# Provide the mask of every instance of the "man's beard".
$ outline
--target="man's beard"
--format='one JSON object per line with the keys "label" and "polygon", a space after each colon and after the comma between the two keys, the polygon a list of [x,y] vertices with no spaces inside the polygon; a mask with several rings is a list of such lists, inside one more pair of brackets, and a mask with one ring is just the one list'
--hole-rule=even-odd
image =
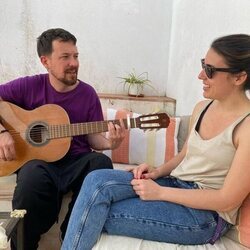
{"label": "man's beard", "polygon": [[72,86],[76,84],[77,82],[77,76],[78,72],[77,69],[73,69],[69,70],[65,70],[64,75],[63,77],[60,77],[56,75],[52,72],[51,73],[55,78],[67,86]]}

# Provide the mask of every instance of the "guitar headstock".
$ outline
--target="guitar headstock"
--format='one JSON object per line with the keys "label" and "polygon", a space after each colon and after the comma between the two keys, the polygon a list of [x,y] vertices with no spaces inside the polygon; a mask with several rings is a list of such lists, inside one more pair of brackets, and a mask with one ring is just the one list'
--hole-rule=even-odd
{"label": "guitar headstock", "polygon": [[136,118],[135,117],[136,123],[136,127],[142,129],[146,130],[147,129],[154,129],[167,128],[170,122],[170,120],[169,116],[165,113],[156,113],[154,114],[142,115]]}

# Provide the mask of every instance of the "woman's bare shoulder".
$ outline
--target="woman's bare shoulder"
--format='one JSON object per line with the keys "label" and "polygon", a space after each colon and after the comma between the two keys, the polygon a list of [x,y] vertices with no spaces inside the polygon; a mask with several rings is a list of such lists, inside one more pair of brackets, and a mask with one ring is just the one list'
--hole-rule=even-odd
{"label": "woman's bare shoulder", "polygon": [[249,134],[250,128],[250,111],[248,115],[248,116],[245,117],[244,120],[240,123],[239,130],[246,134],[250,137],[250,132]]}
{"label": "woman's bare shoulder", "polygon": [[249,134],[250,126],[250,113],[249,115],[245,117],[243,121],[237,126],[234,132],[234,143],[238,148],[239,142],[242,142],[239,144],[243,145],[246,143],[247,147],[249,147],[250,150],[250,132]]}
{"label": "woman's bare shoulder", "polygon": [[209,102],[210,104],[211,100],[201,100],[203,101],[199,101],[195,106],[192,113],[191,120],[191,124],[193,124],[197,117],[200,113],[208,104]]}
{"label": "woman's bare shoulder", "polygon": [[201,112],[201,110],[203,110],[208,104],[209,102],[210,104],[211,100],[201,100],[203,101],[199,101],[195,106],[193,112],[193,114],[196,114]]}

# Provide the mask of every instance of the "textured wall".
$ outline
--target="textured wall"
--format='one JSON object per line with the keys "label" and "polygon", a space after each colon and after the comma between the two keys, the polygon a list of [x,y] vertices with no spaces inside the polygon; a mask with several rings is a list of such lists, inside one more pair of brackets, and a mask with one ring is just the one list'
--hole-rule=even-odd
{"label": "textured wall", "polygon": [[200,59],[204,57],[212,41],[217,37],[234,33],[245,33],[250,34],[250,0],[190,0],[174,0],[171,38],[170,47],[169,67],[168,70],[169,72],[167,84],[167,95],[177,99],[177,114],[185,114],[190,113],[196,102],[202,99],[202,86],[201,81],[197,78],[201,68]]}
{"label": "textured wall", "polygon": [[[1,36],[0,49],[0,83],[7,81],[19,76],[45,72],[39,61],[36,52],[36,38],[46,29],[53,27],[62,27],[70,31],[77,36],[80,55],[80,65],[79,78],[93,85],[98,92],[122,93],[123,89],[117,76],[122,76],[134,68],[139,73],[147,71],[154,85],[158,89],[159,95],[166,95],[177,99],[177,114],[190,113],[195,103],[202,98],[202,86],[197,77],[200,70],[200,60],[204,55],[213,39],[222,35],[242,32],[250,34],[250,0],[137,0],[42,0],[0,0],[0,32]],[[154,94],[150,89],[146,89],[146,95]]]}
{"label": "textured wall", "polygon": [[[0,25],[1,37],[4,36],[5,45],[1,41],[0,48],[1,67],[0,82],[4,81],[23,74],[32,74],[43,70],[36,54],[36,37],[46,29],[53,27],[62,27],[72,32],[78,39],[78,44],[81,65],[78,77],[90,83],[100,92],[123,92],[123,86],[117,76],[122,76],[134,68],[138,74],[147,71],[151,80],[161,95],[165,95],[167,76],[167,69],[172,13],[172,0],[83,0],[52,0],[41,0],[26,1],[17,0],[7,1],[1,0]],[[151,89],[146,89],[146,94],[151,94]],[[12,55],[8,56],[10,51]]]}

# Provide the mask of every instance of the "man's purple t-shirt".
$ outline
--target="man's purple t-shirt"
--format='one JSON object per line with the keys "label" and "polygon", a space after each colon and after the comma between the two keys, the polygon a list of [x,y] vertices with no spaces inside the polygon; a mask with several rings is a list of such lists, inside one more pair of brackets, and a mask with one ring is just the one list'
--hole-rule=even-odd
{"label": "man's purple t-shirt", "polygon": [[[71,123],[99,121],[103,120],[103,116],[100,101],[93,87],[81,81],[76,88],[69,92],[63,93],[58,92],[50,85],[48,74],[41,74],[39,75],[29,76],[16,79],[5,84],[0,84],[0,97],[5,101],[7,101],[17,105],[22,108],[28,110],[32,110],[45,104],[56,104],[64,108],[68,115]],[[74,136],[68,154],[70,156],[76,156],[83,153],[92,151],[88,143],[86,134],[81,136]]]}

